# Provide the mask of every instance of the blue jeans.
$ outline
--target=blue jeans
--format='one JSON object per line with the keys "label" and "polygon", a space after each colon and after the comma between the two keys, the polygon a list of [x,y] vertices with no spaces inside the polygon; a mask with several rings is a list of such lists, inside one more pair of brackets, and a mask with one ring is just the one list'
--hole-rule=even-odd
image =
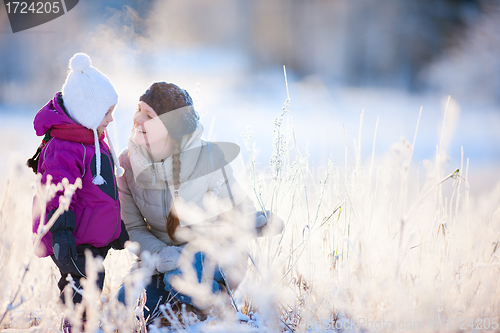
{"label": "blue jeans", "polygon": [[[165,286],[165,290],[168,290],[174,298],[182,303],[193,305],[196,309],[196,304],[194,304],[191,296],[186,295],[179,292],[174,289],[170,283],[171,279],[175,276],[182,276],[182,272],[180,269],[176,269],[176,270],[165,273],[163,280]],[[225,286],[225,282],[220,269],[219,265],[214,265],[213,277],[204,276],[207,282],[212,284],[212,294],[218,294],[221,290],[221,286]],[[206,256],[203,252],[197,252],[194,256],[192,264],[195,271],[197,275],[198,282],[201,283],[204,273],[205,275],[208,273],[205,268]]]}
{"label": "blue jeans", "polygon": [[[144,317],[146,318],[161,304],[167,303],[174,298],[179,302],[192,305],[197,308],[192,299],[191,296],[183,294],[177,291],[171,286],[170,281],[173,276],[181,276],[183,272],[179,269],[168,272],[164,274],[153,275],[152,280],[145,288],[147,297],[146,302],[146,306],[144,310]],[[198,282],[201,282],[204,274],[206,274],[205,267],[206,255],[202,252],[197,252],[194,256],[192,264],[197,274]],[[213,278],[204,277],[207,279],[212,281],[212,292],[217,295],[221,290],[221,285],[225,287],[225,282],[218,265],[215,266]],[[123,285],[118,292],[118,300],[124,304],[125,304],[125,289]]]}

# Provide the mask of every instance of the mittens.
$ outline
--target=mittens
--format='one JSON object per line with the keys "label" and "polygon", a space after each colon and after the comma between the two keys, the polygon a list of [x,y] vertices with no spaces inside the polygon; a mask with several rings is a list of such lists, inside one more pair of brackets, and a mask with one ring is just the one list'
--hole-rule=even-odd
{"label": "mittens", "polygon": [[[52,245],[55,257],[63,265],[67,265],[71,263],[71,259],[75,260],[77,259],[76,242],[73,233],[76,223],[76,217],[72,210],[68,210],[61,214],[50,229],[52,236]],[[50,219],[56,210],[54,208],[47,216],[47,220],[51,220]]]}
{"label": "mittens", "polygon": [[[255,212],[255,227],[258,229],[264,227],[267,223],[267,218],[263,211],[259,211]],[[266,211],[267,216],[270,217],[270,211]]]}
{"label": "mittens", "polygon": [[74,236],[71,230],[68,229],[64,230],[58,231],[52,234],[52,245],[55,257],[62,265],[68,265],[71,263],[71,259],[76,260],[77,256],[76,245]]}
{"label": "mittens", "polygon": [[182,247],[176,246],[166,246],[159,252],[156,261],[156,268],[158,272],[163,273],[177,269],[177,262],[180,257],[182,251]]}
{"label": "mittens", "polygon": [[257,211],[255,214],[255,225],[257,237],[268,236],[272,236],[280,234],[284,228],[284,221],[277,215],[272,213],[268,210],[264,211]]}

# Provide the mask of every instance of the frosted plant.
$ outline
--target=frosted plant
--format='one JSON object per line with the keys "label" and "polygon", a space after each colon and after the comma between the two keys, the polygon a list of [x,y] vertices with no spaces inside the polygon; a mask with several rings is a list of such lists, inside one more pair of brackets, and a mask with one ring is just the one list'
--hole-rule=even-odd
{"label": "frosted plant", "polygon": [[[34,248],[37,248],[42,238],[50,229],[57,219],[63,212],[68,210],[72,195],[79,188],[81,188],[81,181],[78,177],[74,184],[69,184],[69,181],[65,177],[59,184],[52,184],[52,176],[48,175],[44,185],[41,181],[41,175],[38,175],[35,184],[31,186],[36,196],[39,207],[42,214],[37,232],[34,236]],[[24,301],[24,297],[20,295],[21,288],[29,271],[33,256],[31,256],[29,261],[24,267],[24,271],[14,294],[6,309],[0,317],[0,326],[5,319],[7,314],[11,311],[22,305]],[[63,194],[59,198],[59,206],[49,221],[46,224],[45,217],[45,208],[48,201],[55,197],[56,193],[63,191]]]}

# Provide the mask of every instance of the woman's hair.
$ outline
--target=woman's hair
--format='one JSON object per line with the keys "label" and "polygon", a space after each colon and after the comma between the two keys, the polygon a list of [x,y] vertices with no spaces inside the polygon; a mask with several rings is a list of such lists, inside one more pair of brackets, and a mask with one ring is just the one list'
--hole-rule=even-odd
{"label": "woman's hair", "polygon": [[[154,109],[158,116],[174,110],[184,109],[181,112],[177,111],[173,117],[168,118],[169,123],[164,123],[169,133],[170,139],[173,143],[172,170],[175,193],[174,198],[177,196],[180,185],[180,179],[181,165],[180,156],[181,148],[180,146],[182,137],[187,134],[192,133],[197,127],[199,116],[192,107],[193,103],[191,98],[187,91],[171,83],[161,82],[157,82],[152,84],[146,92],[140,97],[140,101],[144,102]],[[179,220],[172,201],[171,209],[167,218],[166,225],[167,232],[170,238],[175,242],[177,241],[174,236],[176,229],[179,225]],[[190,106],[190,108],[184,108]]]}
{"label": "woman's hair", "polygon": [[[173,143],[173,149],[174,147],[172,158],[172,171],[174,186],[174,199],[177,195],[177,192],[180,186],[180,172],[181,168],[180,153],[180,142],[171,138]],[[179,226],[180,222],[175,210],[174,205],[172,200],[171,209],[167,218],[166,225],[167,233],[171,239],[175,242],[177,242],[174,235],[177,227]]]}

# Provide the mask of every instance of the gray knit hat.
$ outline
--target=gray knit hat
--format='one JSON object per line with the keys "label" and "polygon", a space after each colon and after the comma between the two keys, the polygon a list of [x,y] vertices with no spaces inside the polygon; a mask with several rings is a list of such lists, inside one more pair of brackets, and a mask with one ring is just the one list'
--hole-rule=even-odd
{"label": "gray knit hat", "polygon": [[177,141],[181,139],[185,135],[194,132],[198,126],[199,116],[193,106],[193,102],[190,96],[186,90],[182,89],[175,84],[163,82],[157,82],[152,84],[144,94],[140,97],[140,101],[143,101],[153,109],[163,122],[168,131],[170,136]]}

